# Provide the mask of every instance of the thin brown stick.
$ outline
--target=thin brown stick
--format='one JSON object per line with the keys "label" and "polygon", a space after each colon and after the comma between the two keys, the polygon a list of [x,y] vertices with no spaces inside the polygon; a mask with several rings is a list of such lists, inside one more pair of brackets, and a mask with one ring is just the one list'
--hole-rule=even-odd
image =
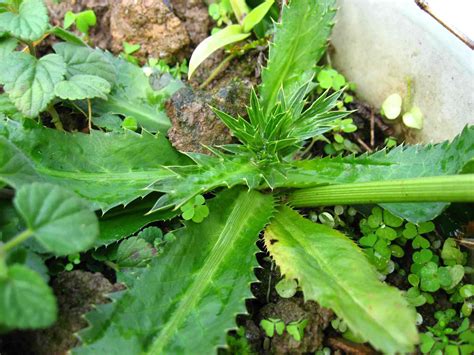
{"label": "thin brown stick", "polygon": [[451,26],[443,21],[438,14],[435,13],[426,0],[415,0],[415,2],[421,9],[427,13],[437,21],[444,27],[463,42],[470,48],[474,50],[474,41],[469,38],[466,34],[462,32],[454,26]]}

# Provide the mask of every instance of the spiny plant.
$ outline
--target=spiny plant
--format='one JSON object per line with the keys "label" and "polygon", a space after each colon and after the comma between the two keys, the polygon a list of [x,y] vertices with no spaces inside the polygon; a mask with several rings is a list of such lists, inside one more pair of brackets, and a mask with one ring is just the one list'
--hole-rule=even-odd
{"label": "spiny plant", "polygon": [[[307,140],[331,130],[338,121],[351,113],[335,109],[341,92],[323,94],[314,102],[305,102],[312,85],[313,65],[323,55],[336,11],[333,0],[293,0],[283,8],[282,21],[276,25],[267,65],[262,74],[262,84],[251,96],[247,119],[214,110],[241,143],[209,148],[212,155],[175,152],[162,134],[125,132],[111,133],[92,131],[90,135],[60,132],[42,127],[30,121],[18,122],[4,117],[0,124],[0,180],[16,190],[37,180],[66,187],[106,214],[99,219],[100,233],[94,246],[106,245],[131,235],[151,221],[165,220],[178,215],[182,207],[191,202],[194,207],[198,195],[206,196],[209,214],[202,223],[184,222],[184,227],[174,232],[175,240],[167,244],[146,268],[117,270],[117,279],[127,285],[127,291],[111,295],[113,302],[99,307],[87,315],[90,326],[80,332],[81,346],[72,351],[77,354],[115,353],[137,354],[186,353],[209,353],[225,343],[226,331],[234,326],[235,314],[245,313],[245,299],[251,297],[249,285],[254,279],[256,240],[262,231],[265,246],[285,277],[297,280],[306,300],[313,300],[333,310],[358,337],[368,341],[377,349],[389,354],[411,352],[418,341],[415,311],[397,289],[383,283],[368,259],[352,240],[336,230],[304,218],[295,208],[368,203],[380,204],[393,215],[417,224],[430,220],[442,212],[453,201],[474,201],[474,180],[472,160],[474,156],[474,127],[468,127],[450,143],[401,147],[359,156],[317,158],[297,161],[294,157]],[[161,194],[157,201],[152,200],[157,193]],[[131,202],[149,195],[146,200]]]}

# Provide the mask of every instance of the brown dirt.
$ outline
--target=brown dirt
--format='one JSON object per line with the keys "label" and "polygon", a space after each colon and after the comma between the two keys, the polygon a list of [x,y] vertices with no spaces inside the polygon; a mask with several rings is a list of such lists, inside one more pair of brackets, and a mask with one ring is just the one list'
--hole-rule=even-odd
{"label": "brown dirt", "polygon": [[11,355],[17,354],[26,355],[30,354],[39,355],[60,355],[65,354],[71,349],[79,344],[79,340],[75,337],[75,333],[87,326],[87,322],[82,316],[92,310],[93,305],[110,302],[106,295],[120,290],[124,287],[119,284],[112,284],[101,274],[76,270],[69,272],[62,272],[52,281],[52,287],[57,299],[59,312],[57,321],[54,326],[43,330],[19,332],[13,332],[3,339],[4,349],[0,348],[0,354]]}
{"label": "brown dirt", "polygon": [[110,3],[114,0],[64,0],[57,4],[52,1],[54,0],[46,0],[45,2],[48,8],[51,21],[53,25],[59,26],[63,25],[64,16],[67,11],[80,12],[90,8],[96,13],[97,19],[97,25],[90,30],[90,37],[95,46],[105,49],[110,49],[110,45],[112,42],[110,31]]}
{"label": "brown dirt", "polygon": [[99,0],[65,0],[56,5],[52,0],[45,0],[50,13],[51,21],[54,25],[62,25],[65,13],[70,10],[74,12],[78,12],[88,9],[94,10],[97,17],[97,25],[91,29],[90,38],[93,45],[118,53],[122,52],[122,43],[126,41],[132,44],[141,44],[141,49],[135,55],[143,60],[149,57],[161,58],[172,60],[176,58],[181,59],[190,54],[193,47],[207,37],[211,20],[208,15],[206,6],[202,0]]}
{"label": "brown dirt", "polygon": [[294,297],[291,299],[282,299],[275,303],[269,303],[260,310],[259,315],[259,319],[268,319],[270,318],[283,320],[285,324],[306,319],[308,323],[304,331],[304,335],[301,341],[297,341],[289,334],[285,331],[282,335],[275,334],[269,341],[269,351],[273,354],[299,354],[317,351],[322,345],[324,336],[323,331],[328,327],[333,315],[332,311],[321,307],[316,303],[312,301],[304,302],[303,297]]}
{"label": "brown dirt", "polygon": [[189,36],[183,23],[171,10],[163,1],[151,0],[121,0],[112,6],[111,15],[111,24],[110,29],[112,37],[112,51],[116,52],[120,52],[124,41],[134,44],[141,44],[141,49],[135,55],[141,59],[149,57],[160,58],[169,58],[178,55],[184,48],[190,44]]}
{"label": "brown dirt", "polygon": [[217,90],[214,94],[210,94],[194,90],[188,87],[179,90],[166,104],[166,110],[172,124],[172,128],[168,132],[169,139],[175,148],[181,151],[188,152],[211,153],[202,146],[204,145],[210,146],[227,144],[232,142],[232,136],[227,128],[212,111],[210,106],[215,107],[232,115],[245,115],[245,105],[248,101],[250,90],[250,85],[247,81],[235,80],[228,85]]}

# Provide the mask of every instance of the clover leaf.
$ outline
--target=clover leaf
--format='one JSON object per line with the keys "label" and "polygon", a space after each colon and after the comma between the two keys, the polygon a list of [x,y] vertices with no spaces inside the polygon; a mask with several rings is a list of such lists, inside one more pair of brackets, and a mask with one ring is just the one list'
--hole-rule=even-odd
{"label": "clover leaf", "polygon": [[196,223],[201,223],[209,214],[209,210],[205,203],[205,198],[201,195],[197,195],[194,199],[190,201],[181,207],[182,215],[183,220],[191,220]]}

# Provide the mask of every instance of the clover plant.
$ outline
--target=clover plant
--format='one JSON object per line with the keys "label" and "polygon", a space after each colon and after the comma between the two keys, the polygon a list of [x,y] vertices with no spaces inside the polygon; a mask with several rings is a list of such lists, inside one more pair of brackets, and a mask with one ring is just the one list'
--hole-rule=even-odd
{"label": "clover plant", "polygon": [[[255,278],[257,240],[261,233],[267,251],[287,279],[296,280],[305,297],[333,310],[355,336],[371,343],[376,349],[389,354],[412,352],[419,341],[416,312],[401,291],[382,282],[376,269],[354,241],[337,230],[304,217],[297,209],[374,203],[384,209],[374,210],[368,226],[381,244],[382,255],[401,253],[399,248],[389,248],[400,232],[419,251],[430,248],[430,241],[423,236],[432,228],[428,222],[443,212],[450,202],[474,202],[474,177],[471,163],[474,156],[474,127],[466,127],[453,141],[432,145],[401,146],[371,154],[295,159],[307,142],[332,130],[351,114],[337,107],[343,91],[324,92],[313,101],[307,98],[314,88],[314,65],[324,54],[336,12],[334,0],[293,0],[283,8],[281,22],[277,23],[266,66],[262,72],[262,83],[251,92],[247,118],[234,117],[217,109],[213,110],[235,136],[235,143],[209,149],[209,155],[175,151],[164,135],[170,124],[162,110],[163,94],[152,89],[142,69],[94,48],[65,42],[54,45],[56,54],[34,57],[35,42],[48,31],[46,10],[41,0],[3,1],[0,27],[30,48],[30,53],[16,51],[0,58],[0,79],[9,98],[24,117],[13,117],[4,109],[0,121],[0,182],[17,192],[16,205],[27,226],[17,239],[2,236],[1,324],[11,328],[47,326],[54,320],[54,301],[44,281],[22,263],[7,264],[13,245],[33,236],[47,252],[71,255],[87,248],[114,248],[104,257],[115,268],[118,281],[125,284],[128,290],[112,295],[113,303],[97,307],[86,316],[90,326],[80,332],[81,345],[71,351],[76,354],[119,353],[131,354],[210,353],[226,342],[226,331],[235,326],[235,314],[246,313],[245,299],[252,297],[249,285]],[[45,127],[32,119],[60,102],[70,110],[87,110],[89,115],[112,114],[135,117],[140,129],[107,132],[91,129],[90,134],[63,132]],[[170,220],[183,213],[192,219],[204,205],[198,196],[204,196],[209,215],[198,223],[188,220],[173,232],[173,242],[161,243],[135,234],[149,223]],[[455,265],[437,266],[435,272],[426,255],[416,256],[422,267],[412,273],[428,280],[435,274],[441,288],[458,293],[461,301],[472,301],[470,289],[455,291],[460,284]],[[29,292],[10,292],[11,288],[24,287],[25,281],[34,284],[40,294],[48,294],[50,307],[35,323],[29,315],[38,309],[38,303],[23,299]],[[58,190],[70,204],[74,217],[86,217],[55,225],[63,198],[52,204]],[[27,186],[46,183],[53,185],[37,199]],[[305,325],[294,324],[293,336],[302,338]],[[434,288],[429,281],[419,281],[423,292],[429,293]],[[71,233],[71,228],[83,228],[87,235]],[[32,207],[48,206],[40,215]],[[96,216],[91,210],[101,211],[98,230]],[[36,224],[35,215],[45,219],[45,224]],[[32,26],[16,26],[25,21]]]}

